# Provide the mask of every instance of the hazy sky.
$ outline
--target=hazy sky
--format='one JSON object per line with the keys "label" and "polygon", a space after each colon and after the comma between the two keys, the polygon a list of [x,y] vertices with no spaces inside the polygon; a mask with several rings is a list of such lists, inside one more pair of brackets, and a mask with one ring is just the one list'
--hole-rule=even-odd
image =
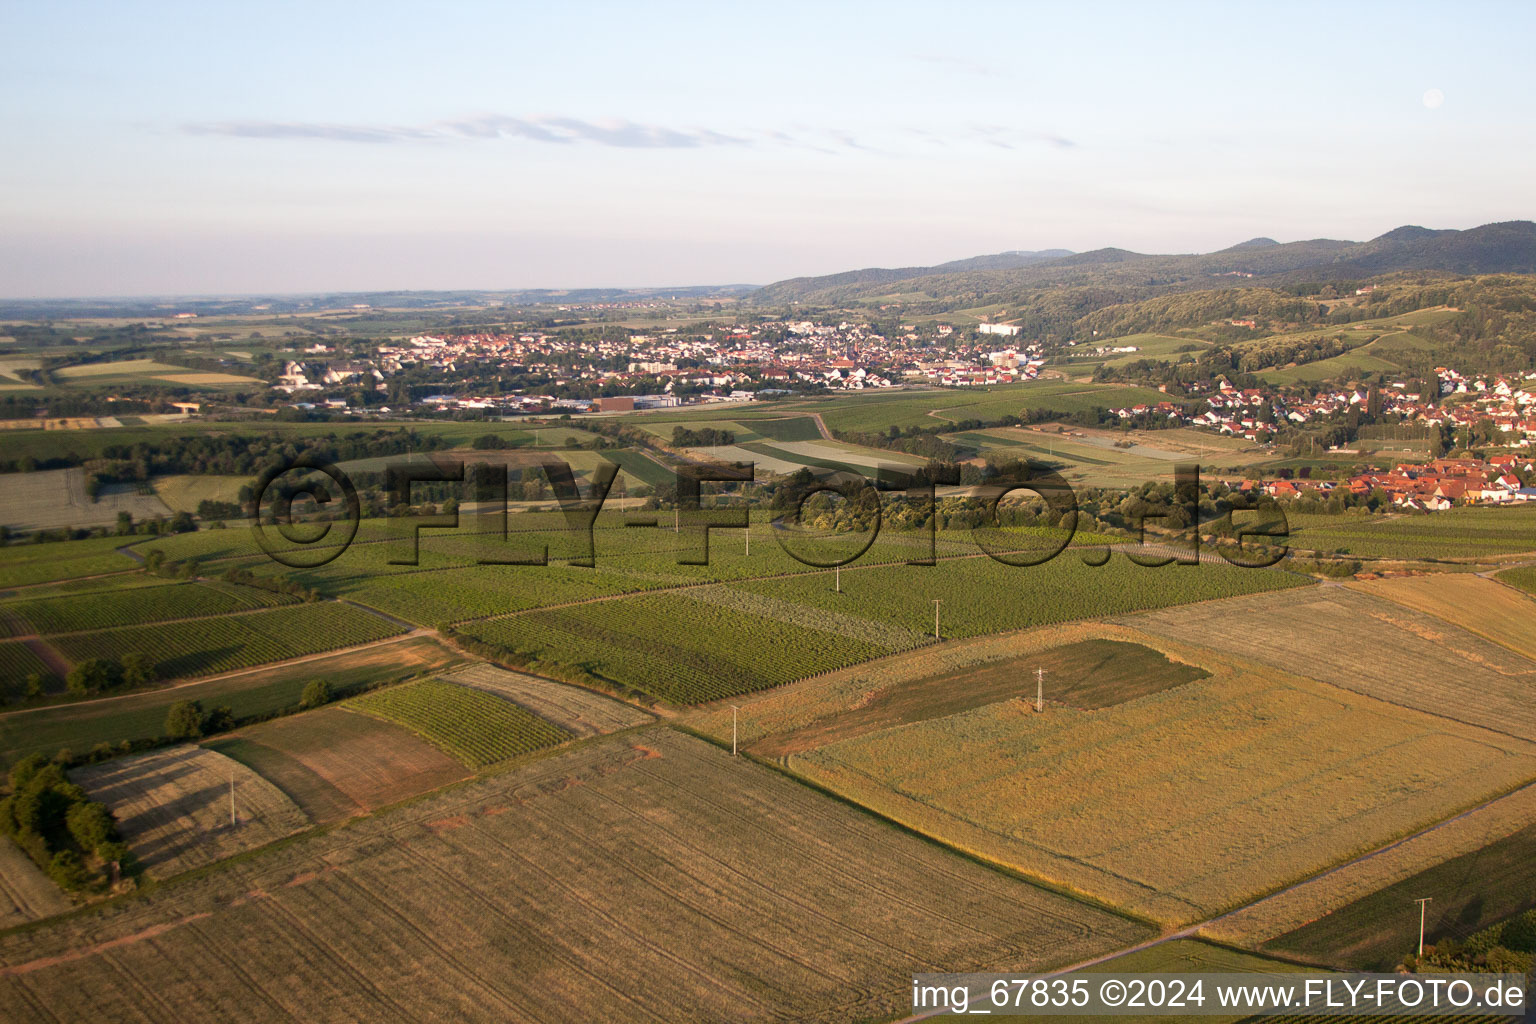
{"label": "hazy sky", "polygon": [[1369,238],[1405,222],[1447,228],[1535,216],[1536,9],[1527,4],[1258,5],[877,3],[865,6],[439,3],[87,4],[2,0],[0,79],[0,296],[749,283],[867,266],[929,263],[1007,249],[1126,247],[1152,252],[1209,251],[1253,236]]}

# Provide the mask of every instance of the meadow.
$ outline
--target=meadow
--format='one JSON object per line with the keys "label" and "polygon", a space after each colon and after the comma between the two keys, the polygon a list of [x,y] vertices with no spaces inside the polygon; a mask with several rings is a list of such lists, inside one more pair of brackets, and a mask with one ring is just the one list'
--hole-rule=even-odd
{"label": "meadow", "polygon": [[597,741],[424,799],[386,818],[367,819],[27,934],[0,935],[0,996],[8,1005],[47,1006],[56,1017],[82,1020],[100,1006],[137,1006],[188,1021],[294,1016],[317,1022],[451,1015],[459,1019],[535,1019],[551,1023],[638,1019],[752,1022],[789,1018],[818,1024],[889,1017],[904,1009],[913,970],[1041,970],[1114,950],[1149,935],[1146,927],[983,868],[691,737],[658,729]]}

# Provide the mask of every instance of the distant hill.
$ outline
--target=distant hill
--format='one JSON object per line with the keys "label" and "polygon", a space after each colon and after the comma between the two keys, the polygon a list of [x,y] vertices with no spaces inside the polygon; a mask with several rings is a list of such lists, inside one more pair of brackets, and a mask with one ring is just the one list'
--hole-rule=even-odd
{"label": "distant hill", "polygon": [[[1465,230],[1435,230],[1405,225],[1364,243],[1322,238],[1281,244],[1270,238],[1256,238],[1213,253],[1177,255],[1140,254],[1115,247],[1067,255],[1058,250],[996,254],[924,268],[874,269],[781,281],[761,289],[750,298],[766,303],[851,304],[891,295],[893,282],[901,282],[900,291],[924,293],[938,310],[996,303],[1034,304],[1041,292],[1062,288],[1103,291],[1102,301],[1133,301],[1170,291],[1211,288],[1215,277],[1228,284],[1279,285],[1309,281],[1346,281],[1403,271],[1441,271],[1458,274],[1536,273],[1536,223],[1512,220]],[[1090,301],[1085,293],[1073,305]]]}

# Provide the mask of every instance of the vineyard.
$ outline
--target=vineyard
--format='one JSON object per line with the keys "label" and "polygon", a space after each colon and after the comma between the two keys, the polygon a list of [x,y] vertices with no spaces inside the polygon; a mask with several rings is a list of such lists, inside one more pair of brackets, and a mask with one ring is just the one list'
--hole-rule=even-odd
{"label": "vineyard", "polygon": [[1536,507],[1520,506],[1505,508],[1480,507],[1462,508],[1422,516],[1314,515],[1288,514],[1292,548],[1373,558],[1422,559],[1458,559],[1485,558],[1503,554],[1536,551]]}
{"label": "vineyard", "polygon": [[24,643],[15,641],[0,642],[0,698],[11,700],[25,696],[28,677],[35,674],[45,681],[54,675],[53,670]]}
{"label": "vineyard", "polygon": [[104,573],[121,572],[135,568],[136,563],[116,549],[134,539],[109,537],[33,544],[11,544],[0,547],[0,588],[19,587]]}
{"label": "vineyard", "polygon": [[216,673],[379,640],[399,633],[403,630],[363,610],[334,602],[278,608],[246,615],[152,625],[123,627],[98,632],[68,634],[56,638],[56,646],[74,663],[90,658],[118,659],[133,651],[153,659],[155,674],[162,680]]}
{"label": "vineyard", "polygon": [[369,693],[350,701],[348,706],[405,727],[473,768],[479,768],[571,739],[571,734],[506,700],[479,689],[429,679]]}
{"label": "vineyard", "polygon": [[218,583],[167,583],[163,585],[16,602],[8,605],[5,610],[21,616],[40,634],[97,630],[177,619],[215,616],[296,602],[296,598],[259,589]]}

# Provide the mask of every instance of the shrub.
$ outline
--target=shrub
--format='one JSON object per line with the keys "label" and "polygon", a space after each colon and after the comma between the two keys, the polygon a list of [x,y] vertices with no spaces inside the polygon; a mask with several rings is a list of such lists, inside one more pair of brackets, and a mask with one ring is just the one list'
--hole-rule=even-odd
{"label": "shrub", "polygon": [[86,880],[86,874],[82,860],[79,854],[71,850],[63,850],[54,854],[47,867],[47,872],[51,879],[63,889],[72,890],[80,888]]}
{"label": "shrub", "polygon": [[301,696],[301,707],[307,709],[319,707],[329,702],[332,698],[332,693],[328,681],[321,679],[316,679],[309,682],[305,687]]}
{"label": "shrub", "polygon": [[203,711],[199,701],[177,701],[168,711],[165,726],[166,735],[173,740],[196,739],[202,737]]}
{"label": "shrub", "polygon": [[101,804],[93,802],[74,803],[69,809],[66,816],[67,828],[78,845],[85,850],[94,850],[111,839],[114,833],[114,826],[112,818],[106,807]]}

